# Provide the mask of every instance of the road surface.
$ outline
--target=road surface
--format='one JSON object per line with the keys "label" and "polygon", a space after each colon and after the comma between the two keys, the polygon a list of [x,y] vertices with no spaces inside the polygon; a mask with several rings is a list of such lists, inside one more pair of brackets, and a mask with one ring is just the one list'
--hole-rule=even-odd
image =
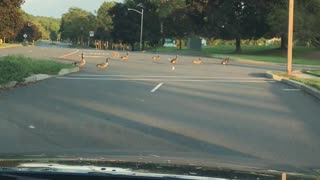
{"label": "road surface", "polygon": [[161,55],[159,62],[153,62],[151,58],[154,54],[142,53],[129,53],[129,61],[112,60],[107,70],[97,70],[95,65],[104,61],[106,57],[112,57],[112,51],[89,50],[40,47],[20,47],[0,50],[0,55],[17,54],[44,58],[67,59],[66,63],[80,59],[80,54],[84,51],[87,64],[80,72],[43,81],[0,93],[0,154],[51,155],[85,157],[107,157],[115,159],[147,160],[173,163],[177,162],[193,164],[265,168],[266,169],[289,170],[320,168],[320,102],[311,96],[287,85],[264,78],[263,73],[268,70],[278,70],[278,67],[255,66],[242,64],[220,65],[218,60],[203,57],[203,63],[199,65],[192,64],[193,57],[180,57],[174,71],[168,59],[173,56]]}

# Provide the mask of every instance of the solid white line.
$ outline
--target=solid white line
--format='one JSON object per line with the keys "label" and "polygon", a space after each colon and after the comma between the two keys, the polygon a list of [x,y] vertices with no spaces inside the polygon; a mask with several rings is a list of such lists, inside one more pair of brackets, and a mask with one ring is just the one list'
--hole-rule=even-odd
{"label": "solid white line", "polygon": [[296,91],[302,91],[299,89],[281,89],[284,91],[293,91],[291,92]]}
{"label": "solid white line", "polygon": [[[100,58],[105,56],[84,56],[84,58],[88,57],[89,58]],[[81,55],[80,56],[81,58]]]}
{"label": "solid white line", "polygon": [[243,77],[219,77],[201,76],[158,76],[140,75],[103,75],[85,74],[72,74],[69,76],[78,77],[136,77],[153,78],[180,78],[187,79],[185,78],[200,79],[238,79],[255,80],[259,80],[270,79],[268,78],[261,78]]}
{"label": "solid white line", "polygon": [[159,83],[156,87],[151,90],[152,94],[153,93],[159,89],[163,84],[164,83]]}
{"label": "solid white line", "polygon": [[176,82],[233,82],[238,83],[236,82],[243,83],[258,83],[273,82],[277,82],[273,80],[231,80],[233,79],[229,80],[213,79],[212,80],[208,79],[155,79],[141,78],[133,79],[135,78],[130,79],[120,78],[86,78],[68,77],[56,77],[57,79],[76,80],[95,80],[114,81],[157,81]]}
{"label": "solid white line", "polygon": [[60,56],[60,58],[61,58],[72,55],[78,52],[79,52],[78,48],[77,50],[71,53],[64,55]]}

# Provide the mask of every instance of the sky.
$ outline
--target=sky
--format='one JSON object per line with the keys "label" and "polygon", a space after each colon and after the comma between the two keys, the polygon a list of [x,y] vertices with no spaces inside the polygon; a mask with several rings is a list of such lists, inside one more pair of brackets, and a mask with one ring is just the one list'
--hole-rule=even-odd
{"label": "sky", "polygon": [[25,0],[25,4],[22,5],[22,9],[28,13],[33,15],[40,16],[45,16],[59,18],[63,15],[62,14],[66,13],[70,7],[78,7],[91,12],[95,12],[93,11],[98,9],[103,2],[108,1],[122,2],[122,0]]}

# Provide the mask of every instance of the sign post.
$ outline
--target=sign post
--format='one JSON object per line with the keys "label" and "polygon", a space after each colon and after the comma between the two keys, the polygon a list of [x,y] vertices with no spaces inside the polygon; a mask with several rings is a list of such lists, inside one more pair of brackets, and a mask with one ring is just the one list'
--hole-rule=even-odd
{"label": "sign post", "polygon": [[90,37],[94,37],[94,31],[89,31],[88,44],[88,48],[90,45]]}
{"label": "sign post", "polygon": [[287,69],[287,73],[290,75],[292,71],[292,58],[293,42],[293,36],[294,20],[294,0],[289,0],[289,16],[288,33],[288,52],[287,59],[288,57]]}

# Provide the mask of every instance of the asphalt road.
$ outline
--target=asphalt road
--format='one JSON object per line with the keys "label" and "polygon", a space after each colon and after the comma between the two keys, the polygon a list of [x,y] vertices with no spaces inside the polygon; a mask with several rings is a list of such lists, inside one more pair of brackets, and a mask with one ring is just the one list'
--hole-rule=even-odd
{"label": "asphalt road", "polygon": [[18,154],[31,155],[51,155],[85,157],[107,157],[115,159],[146,160],[173,163],[187,163],[191,164],[265,168],[266,169],[289,170],[320,168],[320,102],[311,96],[287,85],[267,79],[262,75],[266,71],[280,68],[240,64],[220,65],[219,60],[203,58],[203,64],[199,65],[192,64],[193,57],[180,57],[174,71],[168,60],[171,56],[161,55],[159,62],[152,62],[151,57],[155,54],[141,53],[130,53],[128,61],[112,60],[108,69],[103,71],[95,68],[96,64],[104,61],[106,57],[112,56],[112,51],[66,49],[62,48],[34,47],[20,47],[18,48],[0,49],[0,55],[21,54],[34,57],[62,59],[67,59],[66,63],[80,59],[80,55],[83,51],[88,64],[80,72],[39,82],[0,93],[0,155]]}

